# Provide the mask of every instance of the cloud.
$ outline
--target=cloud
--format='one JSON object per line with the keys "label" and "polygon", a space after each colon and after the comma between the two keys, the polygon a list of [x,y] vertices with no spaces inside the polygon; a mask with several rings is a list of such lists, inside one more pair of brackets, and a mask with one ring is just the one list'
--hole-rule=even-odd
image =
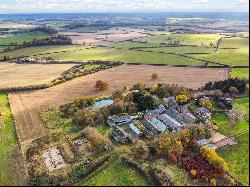
{"label": "cloud", "polygon": [[192,0],[192,3],[199,4],[203,4],[208,3],[208,0]]}

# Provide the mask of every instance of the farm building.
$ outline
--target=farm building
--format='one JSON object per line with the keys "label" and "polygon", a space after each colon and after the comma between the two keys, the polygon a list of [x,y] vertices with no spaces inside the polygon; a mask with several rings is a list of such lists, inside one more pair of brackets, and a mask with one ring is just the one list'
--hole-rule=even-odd
{"label": "farm building", "polygon": [[123,125],[127,124],[127,125],[131,123],[132,123],[132,119],[130,115],[116,116],[117,115],[113,116],[110,116],[107,121],[110,127],[118,126],[119,125]]}
{"label": "farm building", "polygon": [[166,114],[163,114],[159,116],[158,119],[164,124],[165,124],[168,130],[168,131],[172,132],[173,131],[177,132],[181,130],[183,130],[181,129],[185,126],[174,119],[170,117],[170,116]]}
{"label": "farm building", "polygon": [[151,110],[146,110],[145,114],[144,115],[145,118],[150,118],[160,116],[158,115],[162,114],[166,112],[166,108],[162,105],[160,105],[157,109]]}
{"label": "farm building", "polygon": [[165,131],[166,131],[167,128],[165,124],[164,124],[159,120],[156,118],[154,117],[150,119],[145,119],[141,120],[141,123],[151,132],[155,135],[157,135]]}
{"label": "farm building", "polygon": [[127,132],[124,132],[126,131],[122,128],[118,126],[114,127],[114,128],[112,132],[112,136],[116,142],[125,143],[129,141],[129,136]]}
{"label": "farm building", "polygon": [[169,98],[165,98],[163,99],[165,104],[169,107],[175,105],[176,103],[175,97],[167,97]]}

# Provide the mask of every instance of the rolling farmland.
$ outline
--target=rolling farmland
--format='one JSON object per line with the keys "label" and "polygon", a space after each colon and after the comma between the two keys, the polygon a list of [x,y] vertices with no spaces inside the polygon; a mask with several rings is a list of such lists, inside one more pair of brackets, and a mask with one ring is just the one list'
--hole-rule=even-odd
{"label": "rolling farmland", "polygon": [[[54,106],[58,106],[72,101],[75,99],[84,95],[96,95],[103,94],[103,92],[97,92],[94,87],[96,80],[102,80],[110,84],[108,92],[126,86],[131,86],[138,82],[143,82],[149,85],[160,83],[177,84],[191,88],[199,88],[209,81],[223,80],[228,78],[228,69],[206,69],[206,70],[198,68],[181,68],[167,67],[144,65],[123,65],[114,68],[71,80],[62,84],[43,90],[36,91],[28,93],[14,93],[9,95],[13,114],[16,120],[16,125],[19,138],[22,143],[41,136],[45,134],[46,130],[41,121],[39,114],[40,111]],[[150,75],[157,72],[159,75],[159,81],[152,81]],[[176,74],[179,74],[178,79],[176,79]]]}

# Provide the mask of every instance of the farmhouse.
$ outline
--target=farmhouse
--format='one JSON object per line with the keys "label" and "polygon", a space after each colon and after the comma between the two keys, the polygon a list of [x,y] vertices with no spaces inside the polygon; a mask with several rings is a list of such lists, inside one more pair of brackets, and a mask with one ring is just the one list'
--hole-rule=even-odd
{"label": "farmhouse", "polygon": [[113,115],[115,116],[111,116],[107,119],[109,120],[107,121],[110,127],[112,127],[120,125],[127,125],[131,123],[132,123],[132,119],[130,115],[125,115],[119,116]]}

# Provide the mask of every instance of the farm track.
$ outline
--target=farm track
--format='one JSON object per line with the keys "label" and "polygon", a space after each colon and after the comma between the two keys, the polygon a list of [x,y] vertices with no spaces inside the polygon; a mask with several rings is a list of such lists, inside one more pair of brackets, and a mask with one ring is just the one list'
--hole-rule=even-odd
{"label": "farm track", "polygon": [[[46,134],[47,130],[43,125],[40,115],[40,111],[53,107],[59,106],[66,103],[71,102],[75,99],[85,95],[86,96],[104,94],[104,92],[97,92],[94,87],[96,80],[102,80],[106,82],[110,85],[108,92],[127,86],[131,86],[138,82],[142,82],[148,85],[159,83],[178,84],[187,87],[196,89],[202,86],[207,82],[227,79],[229,75],[228,73],[228,69],[205,68],[190,68],[180,67],[182,68],[161,66],[141,65],[136,66],[132,65],[123,65],[117,67],[85,76],[77,78],[59,85],[47,89],[36,91],[9,94],[11,108],[16,121],[17,132],[21,145],[31,141],[30,140],[38,138]],[[151,74],[156,73],[160,76],[158,81],[151,81]]]}

